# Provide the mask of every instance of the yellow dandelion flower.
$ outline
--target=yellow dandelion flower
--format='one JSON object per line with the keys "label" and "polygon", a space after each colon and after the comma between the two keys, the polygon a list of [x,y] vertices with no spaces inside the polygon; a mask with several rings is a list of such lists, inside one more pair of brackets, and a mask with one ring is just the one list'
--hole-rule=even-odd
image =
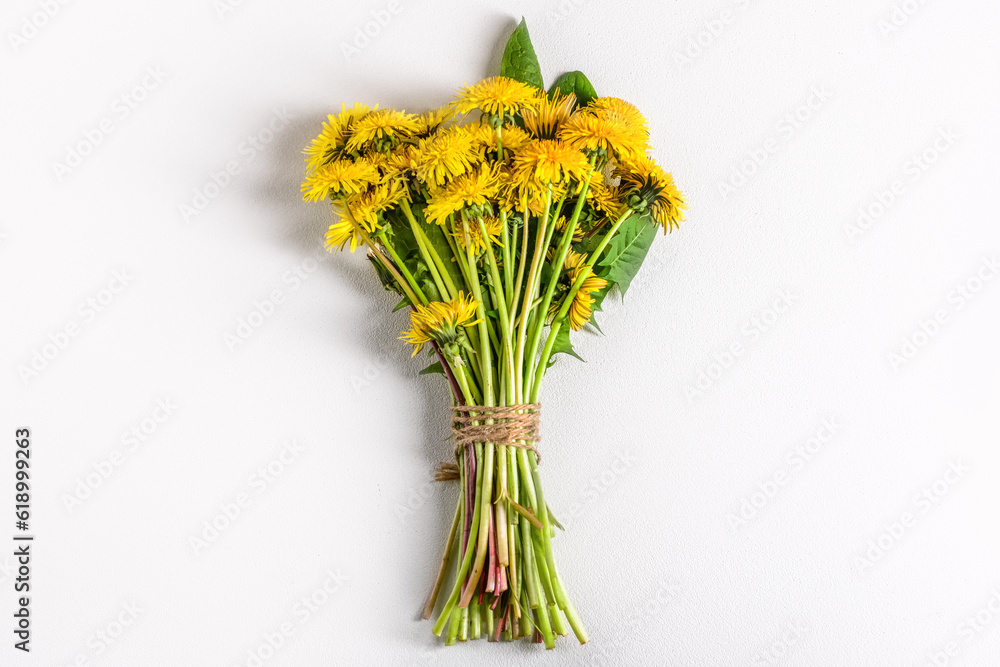
{"label": "yellow dandelion flower", "polygon": [[643,136],[648,140],[649,127],[646,119],[637,107],[626,101],[615,97],[598,97],[587,108],[600,117],[621,122]]}
{"label": "yellow dandelion flower", "polygon": [[643,129],[628,122],[621,114],[595,110],[591,106],[579,110],[561,125],[558,134],[559,138],[579,149],[589,151],[602,150],[614,156],[629,157],[644,153],[648,148],[648,135]]}
{"label": "yellow dandelion flower", "polygon": [[447,220],[448,216],[467,207],[487,203],[498,194],[500,188],[497,169],[483,165],[471,171],[453,178],[447,185],[432,191],[425,212],[426,220],[443,225]]}
{"label": "yellow dandelion flower", "polygon": [[348,199],[350,211],[355,220],[369,232],[375,232],[380,228],[378,214],[394,206],[406,195],[406,190],[399,181],[392,181],[373,187],[362,193]]}
{"label": "yellow dandelion flower", "polygon": [[[502,222],[494,216],[490,216],[483,219],[483,225],[486,231],[486,239],[482,234],[478,222],[474,220],[468,221],[468,239],[472,248],[473,254],[477,256],[486,249],[488,243],[500,245],[500,236],[502,229]],[[452,234],[462,248],[466,248],[466,236],[463,228],[457,225]]]}
{"label": "yellow dandelion flower", "polygon": [[309,172],[340,157],[344,150],[354,122],[358,119],[368,114],[371,110],[368,105],[356,103],[349,109],[342,103],[340,113],[336,115],[330,114],[323,124],[321,132],[303,152],[306,156],[307,168]]}
{"label": "yellow dandelion flower", "polygon": [[400,335],[399,339],[414,346],[412,357],[420,352],[426,344],[434,342],[443,347],[459,343],[461,327],[473,326],[481,322],[476,313],[480,303],[470,296],[466,297],[461,290],[455,299],[444,302],[431,302],[425,306],[417,304],[411,314],[411,328]]}
{"label": "yellow dandelion flower", "polygon": [[535,99],[538,93],[537,89],[521,82],[505,77],[498,76],[485,79],[471,86],[465,86],[459,91],[458,98],[453,104],[460,113],[466,114],[476,109],[480,110],[485,114],[491,114],[499,116],[516,113],[525,105]]}
{"label": "yellow dandelion flower", "polygon": [[347,150],[356,151],[367,145],[374,145],[377,149],[379,143],[386,141],[392,142],[411,137],[421,128],[417,116],[405,112],[391,109],[378,109],[354,121],[352,135],[347,143]]}
{"label": "yellow dandelion flower", "polygon": [[380,181],[384,179],[387,172],[391,169],[389,157],[388,153],[371,151],[357,160],[364,161],[376,168],[380,175]]}
{"label": "yellow dandelion flower", "polygon": [[589,170],[590,165],[586,157],[582,152],[566,142],[556,140],[540,139],[531,142],[521,148],[516,154],[513,161],[514,179],[520,182],[533,181],[544,184],[561,182],[570,178],[582,180]]}
{"label": "yellow dandelion flower", "polygon": [[606,184],[603,174],[597,174],[595,179],[591,183],[587,193],[587,198],[593,208],[599,211],[608,217],[615,217],[622,212],[624,204],[621,190],[619,187]]}
{"label": "yellow dandelion flower", "polygon": [[355,252],[358,246],[364,242],[364,238],[361,231],[355,223],[346,217],[342,217],[332,224],[331,224],[325,236],[325,246],[327,251],[342,250],[345,245],[349,244],[351,253]]}
{"label": "yellow dandelion flower", "polygon": [[496,132],[494,128],[485,123],[476,123],[456,127],[455,130],[468,134],[475,146],[481,149],[491,150],[496,150]]}
{"label": "yellow dandelion flower", "polygon": [[[566,271],[571,271],[577,269],[583,265],[586,259],[586,255],[573,250],[569,250],[565,259],[563,269]],[[575,281],[575,277],[571,277],[570,282],[571,283]]]}
{"label": "yellow dandelion flower", "polygon": [[420,163],[416,171],[418,178],[427,184],[441,186],[449,179],[467,172],[479,159],[479,148],[475,135],[466,128],[457,127],[439,131],[426,140],[421,140],[419,144],[420,152]]}
{"label": "yellow dandelion flower", "polygon": [[398,203],[406,194],[405,188],[398,182],[387,182],[346,198],[347,207],[341,201],[334,202],[334,210],[339,219],[330,226],[325,237],[327,250],[342,249],[348,242],[352,253],[365,241],[365,237],[375,233],[381,228],[377,215]]}
{"label": "yellow dandelion flower", "polygon": [[[570,285],[574,284],[584,270],[588,271],[589,275],[583,281],[570,306],[568,314],[571,330],[578,331],[592,318],[594,298],[592,294],[606,287],[607,281],[592,274],[584,267],[585,255],[570,250],[564,263],[564,267]],[[554,317],[561,305],[557,303],[553,303],[549,310],[549,316]]]}
{"label": "yellow dandelion flower", "polygon": [[[574,229],[572,241],[575,243],[582,241],[585,237],[585,232],[578,224]],[[564,231],[567,224],[567,220],[565,216],[560,216],[555,223],[555,229],[560,232]]]}
{"label": "yellow dandelion flower", "polygon": [[539,216],[544,212],[548,189],[552,188],[551,203],[558,202],[567,189],[565,183],[552,183],[545,185],[533,180],[523,181],[516,181],[512,176],[508,176],[501,189],[499,203],[502,209],[508,211],[514,210],[525,213],[525,202],[529,214]]}
{"label": "yellow dandelion flower", "polygon": [[681,192],[677,187],[671,174],[662,169],[652,158],[642,155],[632,160],[626,161],[617,173],[621,176],[621,188],[625,196],[626,203],[638,212],[648,211],[652,218],[664,228],[664,233],[678,226],[684,219],[684,212],[688,207]]}
{"label": "yellow dandelion flower", "polygon": [[525,107],[522,111],[522,116],[526,131],[537,138],[546,139],[555,139],[562,124],[570,118],[577,105],[577,99],[574,93],[566,96],[556,96],[551,99],[545,97],[533,104]]}
{"label": "yellow dandelion flower", "polygon": [[426,137],[437,130],[454,115],[454,110],[450,107],[446,106],[437,109],[431,110],[419,115],[418,120],[418,129],[415,134],[422,137]]}
{"label": "yellow dandelion flower", "polygon": [[[532,138],[525,130],[513,125],[503,125],[499,133],[506,156],[512,151],[517,151],[530,142]],[[496,154],[498,143],[498,130],[488,124],[482,124],[468,127],[475,127],[474,135],[475,139],[482,148],[492,154]]]}
{"label": "yellow dandelion flower", "polygon": [[591,295],[607,287],[607,280],[591,275],[584,280],[571,305],[568,313],[571,329],[575,331],[582,329],[584,325],[588,323],[593,314],[593,305],[596,299]]}
{"label": "yellow dandelion flower", "polygon": [[420,149],[412,144],[401,144],[386,157],[383,171],[384,177],[388,179],[401,178],[406,178],[415,175],[421,164],[422,156]]}
{"label": "yellow dandelion flower", "polygon": [[502,127],[501,133],[504,150],[517,151],[527,145],[532,140],[531,136],[524,130],[516,126],[509,125]]}
{"label": "yellow dandelion flower", "polygon": [[304,201],[319,201],[332,194],[348,195],[360,193],[371,184],[378,182],[381,177],[375,166],[369,161],[364,159],[354,160],[343,159],[321,165],[314,171],[309,174],[301,186]]}

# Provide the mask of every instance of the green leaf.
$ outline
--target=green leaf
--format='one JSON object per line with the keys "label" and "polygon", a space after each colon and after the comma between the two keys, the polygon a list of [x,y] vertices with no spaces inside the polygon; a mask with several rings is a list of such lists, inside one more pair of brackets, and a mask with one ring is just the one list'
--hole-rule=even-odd
{"label": "green leaf", "polygon": [[411,254],[418,253],[418,245],[408,221],[400,209],[396,208],[383,213],[383,216],[390,225],[391,231],[391,237],[394,248],[401,257],[406,257]]}
{"label": "green leaf", "polygon": [[586,361],[576,353],[570,341],[570,329],[565,321],[557,334],[552,351],[552,356],[560,353],[567,354],[576,358],[581,361]]}
{"label": "green leaf", "polygon": [[548,91],[548,95],[551,99],[557,92],[562,95],[575,94],[580,106],[588,106],[597,96],[596,91],[591,83],[583,73],[579,71],[566,72],[558,78]]}
{"label": "green leaf", "polygon": [[405,261],[410,269],[418,287],[419,287],[428,301],[441,301],[441,296],[437,289],[432,276],[423,260],[415,259],[412,258]]}
{"label": "green leaf", "polygon": [[391,273],[376,259],[370,255],[367,258],[372,265],[380,281],[386,290],[398,293],[402,293]]}
{"label": "green leaf", "polygon": [[538,60],[530,39],[525,21],[523,18],[507,42],[501,62],[500,75],[531,85],[544,90],[544,85]]}
{"label": "green leaf", "polygon": [[395,305],[392,312],[396,312],[411,305],[409,298],[404,295],[400,302]]}
{"label": "green leaf", "polygon": [[[422,229],[441,260],[457,289],[464,289],[464,280],[458,266],[453,260],[453,255],[451,247],[447,239],[441,226],[432,223],[424,225]],[[468,288],[464,292],[469,293]]]}
{"label": "green leaf", "polygon": [[436,361],[419,372],[419,375],[426,375],[438,373],[439,374],[446,374],[440,361]]}
{"label": "green leaf", "polygon": [[624,222],[610,242],[599,265],[609,269],[603,274],[609,282],[618,285],[623,297],[635,276],[638,272],[656,235],[657,226],[650,221],[647,216],[633,215]]}
{"label": "green leaf", "polygon": [[587,236],[580,241],[573,244],[573,250],[582,254],[590,254],[600,242],[600,238],[597,234],[593,236]]}

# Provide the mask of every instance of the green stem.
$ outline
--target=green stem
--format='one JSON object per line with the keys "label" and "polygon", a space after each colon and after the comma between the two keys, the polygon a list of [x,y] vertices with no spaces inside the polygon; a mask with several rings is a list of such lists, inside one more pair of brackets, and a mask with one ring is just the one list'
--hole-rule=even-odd
{"label": "green stem", "polygon": [[470,379],[466,370],[467,364],[458,365],[449,362],[457,382],[464,395],[467,404],[476,403],[480,403],[482,398],[477,387],[469,382]]}
{"label": "green stem", "polygon": [[360,234],[364,242],[369,248],[371,252],[390,273],[396,280],[402,290],[412,304],[416,304],[420,302],[410,285],[403,277],[389,259],[384,256],[361,225],[359,225],[352,213],[345,197],[342,194],[340,198],[344,207],[346,214]]}
{"label": "green stem", "polygon": [[[433,627],[433,633],[439,637],[457,609],[457,603],[462,592],[462,587],[476,550],[467,549],[458,569],[453,589],[437,621]],[[470,525],[469,543],[475,541],[479,535],[481,504],[476,502],[473,509],[473,514]],[[479,465],[476,472],[476,489],[481,488],[483,473],[483,466]]]}
{"label": "green stem", "polygon": [[513,259],[509,229],[506,211],[501,210],[500,217],[502,228],[501,236],[504,282],[503,294],[505,302],[510,305],[513,293]]}
{"label": "green stem", "polygon": [[385,235],[385,231],[383,228],[376,237],[381,241],[405,279],[408,280],[417,297],[420,299],[419,304],[426,305],[429,301],[427,297],[417,283],[413,276],[397,253],[392,245],[388,241]]}
{"label": "green stem", "polygon": [[[516,310],[516,305],[520,297],[520,293],[523,287],[523,280],[528,254],[528,245],[529,241],[528,226],[529,215],[525,197],[524,202],[523,224],[521,228],[522,242],[517,274],[514,285],[514,291],[511,303],[510,311],[513,318]],[[522,319],[526,316],[523,311],[520,316]]]}
{"label": "green stem", "polygon": [[446,645],[451,646],[455,645],[458,633],[461,623],[461,609],[455,608],[450,616],[450,623],[446,640]]}
{"label": "green stem", "polygon": [[553,320],[545,346],[541,357],[536,365],[534,381],[529,394],[529,400],[533,402],[538,400],[541,380],[544,376],[554,343],[562,324],[577,293],[585,280],[590,276],[593,266],[600,257],[609,242],[624,221],[631,215],[632,211],[627,209],[621,215],[604,236],[583,266],[578,277],[571,287],[564,299],[560,309]]}
{"label": "green stem", "polygon": [[533,386],[534,376],[537,372],[537,368],[532,363],[536,357],[546,317],[567,256],[571,246],[574,233],[584,206],[593,168],[591,168],[583,185],[571,218],[567,224],[553,258],[551,277],[547,286],[538,311],[540,315],[532,330],[532,338],[528,356],[529,366],[528,386]]}
{"label": "green stem", "polygon": [[525,584],[527,591],[527,595],[530,608],[537,609],[540,603],[539,598],[539,583],[534,562],[532,543],[532,539],[530,534],[531,528],[531,524],[523,519],[520,523],[520,548],[522,555],[522,572],[525,579]]}
{"label": "green stem", "polygon": [[456,503],[456,510],[452,525],[447,538],[439,572],[430,596],[424,610],[423,619],[429,619],[432,613],[438,597],[452,554],[456,535],[460,521],[462,502]]}
{"label": "green stem", "polygon": [[428,251],[429,243],[426,242],[426,238],[415,221],[412,221],[411,226],[421,257],[428,269],[435,285],[443,299],[452,299],[457,295],[452,293],[442,279],[441,274],[435,262]]}
{"label": "green stem", "polygon": [[515,385],[518,403],[522,400],[526,390],[524,383],[524,349],[528,319],[530,315],[530,309],[534,296],[533,292],[536,281],[536,277],[544,251],[544,242],[551,201],[552,190],[550,185],[547,191],[544,212],[540,219],[539,228],[536,232],[536,244],[524,291],[521,319],[518,329],[515,359]]}
{"label": "green stem", "polygon": [[466,238],[466,249],[471,290],[474,298],[478,301],[477,311],[480,342],[479,357],[483,387],[484,405],[490,406],[494,405],[494,391],[492,361],[492,353],[490,347],[490,335],[492,331],[487,322],[486,307],[480,287],[472,244],[468,238],[468,222],[463,212],[462,219],[463,232]]}
{"label": "green stem", "polygon": [[471,626],[470,631],[470,639],[477,640],[481,637],[482,630],[481,605],[476,601],[473,602],[470,606],[470,622]]}
{"label": "green stem", "polygon": [[[485,241],[487,261],[491,272],[491,290],[498,313],[500,323],[502,339],[505,343],[510,340],[510,322],[509,315],[505,301],[501,292],[502,284],[493,250],[487,235],[483,220],[480,216],[477,220],[480,233]],[[499,346],[501,353],[507,351],[504,357],[507,366],[506,370],[508,374],[513,373],[513,357],[508,344]]]}
{"label": "green stem", "polygon": [[[477,484],[477,496],[479,511],[479,524],[477,549],[467,549],[467,556],[475,551],[476,555],[475,561],[467,581],[459,602],[459,607],[467,607],[476,591],[476,585],[483,570],[488,549],[489,526],[491,507],[491,494],[494,463],[494,445],[486,442],[483,446],[483,456],[480,462],[483,470],[482,478]],[[470,544],[472,539],[470,535]]]}
{"label": "green stem", "polygon": [[436,283],[443,283],[443,287],[439,286],[439,291],[451,298],[456,298],[458,291],[442,259],[433,246],[413,214],[408,202],[404,198],[401,202],[401,208],[409,222],[420,251]]}

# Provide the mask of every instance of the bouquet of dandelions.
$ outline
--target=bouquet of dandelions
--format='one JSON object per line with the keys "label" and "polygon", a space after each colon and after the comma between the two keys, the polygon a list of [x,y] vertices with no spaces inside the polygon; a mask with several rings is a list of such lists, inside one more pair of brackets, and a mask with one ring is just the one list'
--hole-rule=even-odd
{"label": "bouquet of dandelions", "polygon": [[306,152],[308,165],[302,189],[306,201],[330,200],[337,217],[325,236],[328,249],[364,248],[384,288],[403,295],[398,308],[409,307],[412,327],[400,336],[417,353],[426,347],[438,360],[424,371],[444,374],[454,397],[452,420],[456,462],[439,467],[438,480],[458,479],[458,501],[440,568],[423,616],[430,619],[449,573],[454,577],[433,631],[449,643],[488,636],[492,641],[529,636],[549,648],[571,628],[581,643],[588,641],[585,629],[568,596],[554,558],[552,538],[559,523],[545,501],[538,468],[538,404],[542,380],[556,353],[574,354],[569,333],[587,325],[612,285],[624,292],[638,270],[659,226],[668,232],[682,220],[685,204],[671,176],[648,156],[648,122],[632,104],[613,97],[599,97],[580,71],[562,75],[546,94],[535,55],[523,20],[507,43],[500,75],[461,89],[452,104],[420,114],[356,104],[330,117]]}

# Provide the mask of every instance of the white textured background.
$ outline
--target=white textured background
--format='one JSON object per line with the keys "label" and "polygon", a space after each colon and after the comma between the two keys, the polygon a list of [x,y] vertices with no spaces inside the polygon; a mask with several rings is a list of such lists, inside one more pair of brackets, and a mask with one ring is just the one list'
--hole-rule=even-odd
{"label": "white textured background", "polygon": [[[997,447],[1000,230],[996,227],[1000,144],[1000,7],[991,0],[956,3],[879,0],[656,2],[412,2],[334,2],[239,0],[158,3],[8,0],[3,7],[0,191],[0,440],[0,544],[11,544],[14,429],[29,426],[34,440],[34,650],[28,657],[12,649],[12,547],[0,546],[1,665],[179,666],[477,664],[644,665],[994,666],[1000,663],[1000,458]],[[650,117],[656,156],[672,171],[693,205],[682,230],[658,240],[625,303],[609,298],[602,323],[606,336],[582,334],[577,345],[589,363],[561,360],[547,378],[543,475],[550,504],[570,529],[556,540],[557,559],[593,642],[562,641],[551,654],[529,644],[439,646],[419,617],[453,508],[453,490],[429,483],[434,464],[449,454],[441,378],[424,378],[395,337],[406,324],[359,257],[321,253],[325,208],[300,202],[301,152],[328,111],[358,100],[419,111],[446,102],[456,87],[496,72],[503,41],[525,14],[548,82],[571,68],[585,70],[600,93],[629,98]],[[239,345],[229,339],[248,318],[257,324]]]}

